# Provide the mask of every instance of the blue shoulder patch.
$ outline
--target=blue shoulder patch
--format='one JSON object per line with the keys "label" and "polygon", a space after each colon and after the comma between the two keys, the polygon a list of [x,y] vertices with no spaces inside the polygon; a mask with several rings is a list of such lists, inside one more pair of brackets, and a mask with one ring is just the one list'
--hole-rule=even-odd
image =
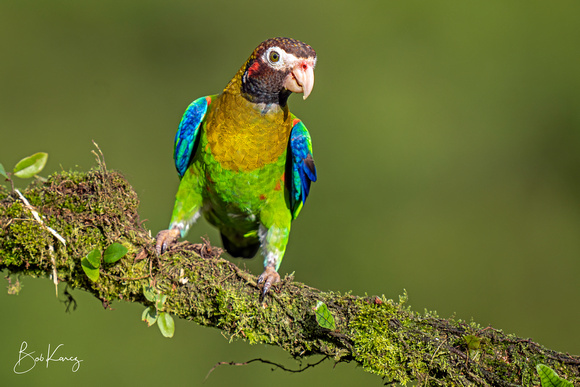
{"label": "blue shoulder patch", "polygon": [[290,137],[289,146],[289,160],[288,160],[290,172],[289,180],[290,200],[290,209],[293,219],[297,217],[309,193],[311,182],[317,181],[317,174],[316,169],[312,155],[312,147],[310,135],[305,126],[299,119],[294,118],[293,126]]}
{"label": "blue shoulder patch", "polygon": [[193,157],[198,141],[199,130],[212,99],[211,95],[194,100],[189,106],[184,113],[175,137],[174,148],[174,159],[176,168],[180,178],[184,175]]}

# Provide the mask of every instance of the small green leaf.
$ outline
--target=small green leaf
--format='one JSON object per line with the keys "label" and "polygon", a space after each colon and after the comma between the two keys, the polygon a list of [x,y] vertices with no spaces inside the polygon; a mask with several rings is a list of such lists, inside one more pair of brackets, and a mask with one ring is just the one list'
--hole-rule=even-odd
{"label": "small green leaf", "polygon": [[481,353],[481,349],[484,344],[486,339],[473,335],[466,335],[462,337],[464,342],[467,347],[468,353],[471,359],[477,361]]}
{"label": "small green leaf", "polygon": [[115,242],[108,247],[107,248],[104,253],[104,262],[107,263],[113,263],[117,261],[127,254],[128,250],[127,248],[120,244]]}
{"label": "small green leaf", "polygon": [[147,322],[148,326],[150,326],[154,325],[157,320],[157,312],[154,308],[150,307],[148,307],[143,311],[142,316],[142,320],[146,322]]}
{"label": "small green leaf", "polygon": [[143,288],[143,293],[147,300],[151,302],[155,302],[156,296],[156,294],[152,286],[150,284],[148,285],[144,285]]}
{"label": "small green leaf", "polygon": [[81,261],[81,265],[85,273],[91,281],[96,282],[99,277],[99,271],[101,255],[99,249],[94,249],[85,256]]}
{"label": "small green leaf", "polygon": [[0,162],[0,175],[5,177],[7,179],[8,177],[3,165]]}
{"label": "small green leaf", "polygon": [[43,169],[47,162],[48,154],[43,152],[39,152],[23,159],[18,162],[14,168],[13,172],[15,176],[22,178],[28,178],[32,177],[37,174]]}
{"label": "small green leaf", "polygon": [[478,337],[474,335],[464,335],[463,338],[467,346],[468,350],[478,350],[480,347],[481,343],[481,339]]}
{"label": "small green leaf", "polygon": [[175,327],[174,326],[174,321],[172,317],[167,313],[163,312],[159,314],[158,319],[158,325],[160,330],[163,335],[164,336],[169,338],[173,337]]}
{"label": "small green leaf", "polygon": [[101,255],[100,251],[97,249],[93,249],[92,251],[87,254],[86,258],[93,268],[98,268],[100,267]]}
{"label": "small green leaf", "polygon": [[163,294],[157,294],[155,301],[155,306],[157,310],[161,310],[166,302],[167,296]]}
{"label": "small green leaf", "polygon": [[86,264],[86,258],[83,258],[82,262],[82,267],[84,271],[87,276],[91,281],[96,282],[99,278],[100,273],[98,269],[93,268]]}
{"label": "small green leaf", "polygon": [[316,313],[316,319],[318,323],[321,327],[326,328],[331,330],[335,330],[336,326],[334,318],[330,312],[327,306],[322,301],[318,301],[316,306],[314,309]]}
{"label": "small green leaf", "polygon": [[566,380],[559,377],[556,372],[549,367],[542,364],[537,364],[536,368],[541,380],[542,387],[573,387],[572,383]]}

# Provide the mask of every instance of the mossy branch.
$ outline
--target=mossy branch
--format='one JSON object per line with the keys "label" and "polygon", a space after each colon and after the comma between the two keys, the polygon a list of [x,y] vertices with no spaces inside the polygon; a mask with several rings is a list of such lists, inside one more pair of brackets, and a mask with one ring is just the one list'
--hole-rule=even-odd
{"label": "mossy branch", "polygon": [[[119,299],[151,306],[143,294],[143,286],[150,283],[167,296],[164,311],[202,325],[216,327],[233,338],[279,346],[296,358],[319,354],[333,358],[337,362],[356,361],[364,370],[381,376],[388,382],[406,383],[416,379],[421,386],[485,385],[504,386],[541,384],[535,368],[538,363],[546,364],[572,383],[580,383],[580,357],[549,350],[529,340],[510,335],[491,327],[481,328],[478,324],[439,318],[433,313],[416,313],[405,306],[406,296],[395,302],[382,296],[359,297],[347,293],[323,292],[287,278],[261,303],[255,277],[220,257],[221,249],[205,244],[180,243],[159,258],[155,255],[153,238],[140,222],[137,209],[139,203],[136,193],[121,175],[101,169],[88,172],[61,172],[28,187],[22,194],[43,218],[43,225],[32,217],[30,206],[26,206],[18,194],[5,188],[0,189],[0,269],[29,276],[49,276],[56,270],[58,281],[94,294],[106,306]],[[102,250],[114,242],[122,243],[130,252],[119,262],[101,265],[99,281],[91,282],[81,268],[81,259],[96,247]],[[334,317],[337,329],[333,331],[318,326],[313,307],[322,300]],[[54,229],[67,242],[65,247],[46,227]]]}

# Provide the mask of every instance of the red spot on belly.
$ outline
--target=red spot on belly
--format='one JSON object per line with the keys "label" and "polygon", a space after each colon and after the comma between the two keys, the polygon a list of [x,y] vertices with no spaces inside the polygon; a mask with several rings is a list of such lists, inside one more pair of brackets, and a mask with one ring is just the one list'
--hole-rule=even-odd
{"label": "red spot on belly", "polygon": [[282,186],[285,182],[285,174],[284,172],[281,176],[280,180],[277,183],[274,189],[276,190],[274,191],[280,191],[282,188]]}

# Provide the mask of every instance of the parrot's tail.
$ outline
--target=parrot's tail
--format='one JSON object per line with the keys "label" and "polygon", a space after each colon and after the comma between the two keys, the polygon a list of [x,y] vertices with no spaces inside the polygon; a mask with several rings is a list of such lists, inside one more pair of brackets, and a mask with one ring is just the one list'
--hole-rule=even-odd
{"label": "parrot's tail", "polygon": [[[230,255],[234,257],[249,258],[253,258],[258,251],[260,247],[260,243],[259,241],[247,243],[242,245],[238,245],[233,242],[221,232],[222,243],[224,248]],[[248,240],[250,238],[245,238],[244,242]]]}

